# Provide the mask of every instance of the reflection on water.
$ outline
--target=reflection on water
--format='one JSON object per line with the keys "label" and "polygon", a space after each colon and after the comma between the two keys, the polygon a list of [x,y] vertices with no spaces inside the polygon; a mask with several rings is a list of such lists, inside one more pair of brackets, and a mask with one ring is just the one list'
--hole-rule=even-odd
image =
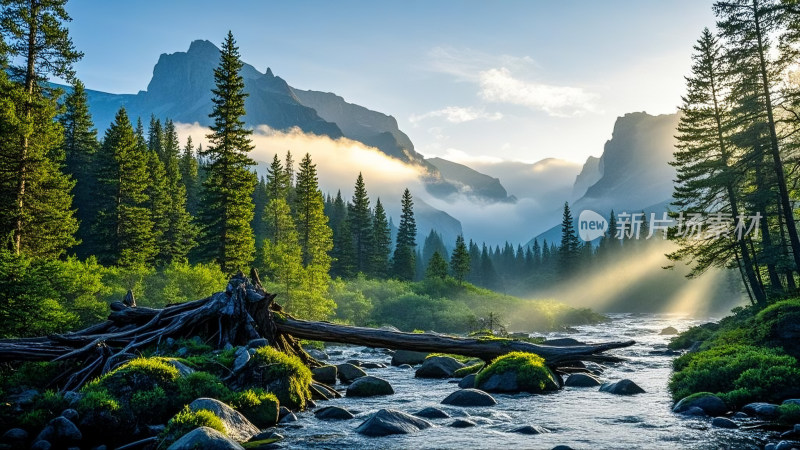
{"label": "reflection on water", "polygon": [[[645,394],[627,397],[598,392],[597,388],[568,388],[549,395],[495,395],[499,405],[485,408],[457,408],[441,405],[441,401],[458,386],[445,380],[415,379],[413,370],[395,368],[367,369],[366,373],[388,379],[397,393],[391,396],[353,399],[344,398],[327,402],[318,402],[319,406],[336,405],[350,410],[358,417],[348,421],[318,421],[310,411],[299,414],[298,427],[285,428],[281,433],[288,438],[283,443],[289,447],[348,448],[550,448],[562,444],[577,448],[682,448],[699,449],[762,448],[767,436],[762,433],[712,428],[708,419],[688,418],[671,413],[672,403],[666,386],[671,370],[671,357],[652,351],[665,349],[670,337],[657,334],[665,327],[672,326],[682,331],[699,321],[668,315],[617,314],[611,323],[580,327],[568,336],[590,342],[629,339],[636,339],[636,345],[611,352],[628,359],[624,362],[608,366],[603,376],[610,381],[629,377],[645,390]],[[440,407],[454,417],[472,415],[479,426],[463,430],[446,426],[454,419],[433,419],[436,427],[413,434],[375,438],[364,437],[352,431],[370,414],[381,408],[391,408],[413,413],[428,406]],[[391,358],[380,352],[370,353],[359,347],[341,347],[344,353],[329,361],[335,364],[349,359],[388,362]],[[540,425],[553,433],[529,436],[508,432],[522,425]],[[563,337],[552,333],[549,337]]]}

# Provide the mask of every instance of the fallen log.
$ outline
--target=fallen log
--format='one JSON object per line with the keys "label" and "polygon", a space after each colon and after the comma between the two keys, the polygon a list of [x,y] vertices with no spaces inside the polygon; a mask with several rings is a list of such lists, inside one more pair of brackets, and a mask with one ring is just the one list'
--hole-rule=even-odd
{"label": "fallen log", "polygon": [[196,335],[215,348],[245,345],[253,339],[266,338],[269,344],[285,353],[295,355],[312,368],[322,365],[303,350],[297,339],[308,339],[385,348],[456,354],[480,358],[487,361],[513,351],[531,352],[542,356],[548,365],[554,369],[575,361],[619,361],[617,357],[603,354],[603,352],[632,345],[633,341],[614,342],[564,347],[540,345],[508,339],[486,338],[466,338],[429,333],[417,334],[299,320],[286,313],[274,300],[276,295],[267,293],[260,284],[257,272],[252,270],[249,279],[240,273],[230,280],[225,290],[204,299],[166,306],[162,309],[136,307],[132,294],[127,295],[125,301],[114,303],[108,320],[76,332],[43,337],[0,340],[0,362],[17,361],[75,361],[74,368],[64,372],[58,383],[62,390],[75,389],[94,377],[106,373],[144,349],[158,345],[167,338],[188,338]]}
{"label": "fallen log", "polygon": [[276,318],[276,326],[280,331],[298,338],[385,348],[426,352],[446,353],[479,358],[488,361],[508,353],[517,351],[522,352],[535,353],[544,358],[548,365],[556,367],[570,361],[596,361],[600,362],[619,361],[617,357],[600,354],[608,350],[632,346],[634,341],[611,342],[564,347],[535,344],[523,341],[501,338],[467,338],[428,333],[409,333],[370,328],[346,326],[325,322],[314,322],[295,319],[287,316]]}

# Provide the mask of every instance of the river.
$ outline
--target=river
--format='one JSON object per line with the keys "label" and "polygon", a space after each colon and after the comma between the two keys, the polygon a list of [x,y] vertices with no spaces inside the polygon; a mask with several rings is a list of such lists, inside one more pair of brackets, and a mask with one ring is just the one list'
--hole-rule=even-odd
{"label": "river", "polygon": [[[671,413],[672,402],[667,387],[673,356],[662,353],[671,337],[658,335],[663,328],[671,325],[681,331],[694,324],[704,322],[672,315],[612,314],[612,321],[597,325],[576,327],[577,333],[548,333],[547,338],[570,337],[587,342],[633,339],[637,345],[611,352],[627,361],[607,366],[602,378],[606,380],[631,379],[647,392],[633,396],[619,396],[601,392],[596,388],[569,388],[547,395],[494,395],[498,404],[492,407],[460,408],[441,405],[440,401],[459,387],[445,380],[415,379],[413,370],[390,367],[382,369],[366,369],[367,373],[388,380],[394,388],[395,395],[369,398],[345,398],[318,403],[320,407],[334,405],[346,408],[357,415],[356,419],[344,421],[318,421],[310,411],[298,414],[299,421],[278,431],[286,437],[282,444],[290,448],[353,448],[364,449],[407,448],[411,449],[444,448],[477,449],[552,448],[558,445],[567,445],[575,449],[668,448],[695,449],[763,448],[768,436],[762,432],[711,428],[709,418],[687,417]],[[444,410],[454,417],[470,415],[479,425],[471,428],[453,428],[446,426],[455,419],[433,419],[435,427],[412,434],[374,438],[357,434],[353,430],[372,413],[384,407],[412,413],[433,405]],[[390,356],[361,347],[328,347],[328,351],[340,350],[343,354],[331,357],[329,363],[336,364],[352,359],[389,363]],[[537,425],[547,428],[551,433],[535,435],[520,435],[509,430],[522,425]]]}

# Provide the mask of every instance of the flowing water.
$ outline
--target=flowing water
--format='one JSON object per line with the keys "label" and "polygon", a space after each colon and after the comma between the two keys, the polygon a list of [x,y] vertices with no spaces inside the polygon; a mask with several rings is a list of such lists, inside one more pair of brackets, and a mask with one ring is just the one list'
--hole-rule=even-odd
{"label": "flowing water", "polygon": [[[558,392],[545,395],[494,395],[498,404],[492,407],[463,408],[440,405],[441,400],[459,387],[445,380],[415,379],[414,370],[389,367],[382,369],[366,369],[367,373],[388,380],[394,388],[395,395],[369,398],[345,398],[317,403],[320,407],[334,405],[346,408],[357,415],[356,419],[344,421],[318,421],[310,411],[298,414],[300,421],[279,431],[287,438],[283,443],[290,448],[453,448],[474,449],[551,448],[557,445],[567,445],[576,449],[688,448],[695,449],[762,448],[768,436],[762,432],[711,428],[708,418],[685,417],[671,412],[672,402],[667,389],[673,356],[663,354],[670,337],[658,335],[664,327],[673,326],[682,331],[699,321],[667,315],[617,314],[610,323],[577,327],[578,332],[566,334],[548,334],[547,338],[570,337],[587,342],[596,342],[633,339],[637,345],[610,352],[626,358],[625,362],[609,365],[601,378],[606,380],[631,379],[643,388],[647,393],[633,396],[619,396],[602,392],[595,388],[565,388]],[[433,419],[435,427],[412,434],[383,437],[368,437],[355,433],[354,429],[372,413],[384,407],[412,413],[433,405],[456,417],[470,416],[479,425],[464,429],[447,427],[454,419]],[[389,363],[390,355],[361,347],[334,347],[327,350],[340,350],[343,354],[331,357],[330,364],[336,364],[352,359]],[[522,425],[538,425],[549,429],[551,433],[530,436],[509,432]]]}

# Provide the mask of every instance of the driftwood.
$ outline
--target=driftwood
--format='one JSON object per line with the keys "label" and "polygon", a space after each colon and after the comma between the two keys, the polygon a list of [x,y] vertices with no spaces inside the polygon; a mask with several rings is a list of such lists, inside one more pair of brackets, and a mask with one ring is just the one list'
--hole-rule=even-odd
{"label": "driftwood", "polygon": [[633,341],[562,347],[539,345],[519,341],[456,337],[429,333],[415,334],[299,320],[284,312],[274,301],[276,295],[267,293],[261,285],[257,272],[252,270],[249,279],[240,273],[230,280],[225,290],[204,299],[166,306],[162,309],[136,307],[132,294],[126,295],[125,301],[112,303],[108,320],[76,332],[44,337],[0,340],[0,362],[17,361],[75,361],[74,369],[65,371],[57,383],[65,390],[78,388],[91,379],[110,370],[129,359],[145,348],[159,345],[165,339],[199,336],[214,347],[245,345],[253,339],[264,338],[275,348],[298,357],[311,368],[321,365],[302,349],[297,338],[406,350],[449,353],[477,357],[488,361],[508,352],[519,351],[538,353],[551,368],[566,367],[573,361],[615,361],[620,359],[602,353],[608,350],[632,345]]}

